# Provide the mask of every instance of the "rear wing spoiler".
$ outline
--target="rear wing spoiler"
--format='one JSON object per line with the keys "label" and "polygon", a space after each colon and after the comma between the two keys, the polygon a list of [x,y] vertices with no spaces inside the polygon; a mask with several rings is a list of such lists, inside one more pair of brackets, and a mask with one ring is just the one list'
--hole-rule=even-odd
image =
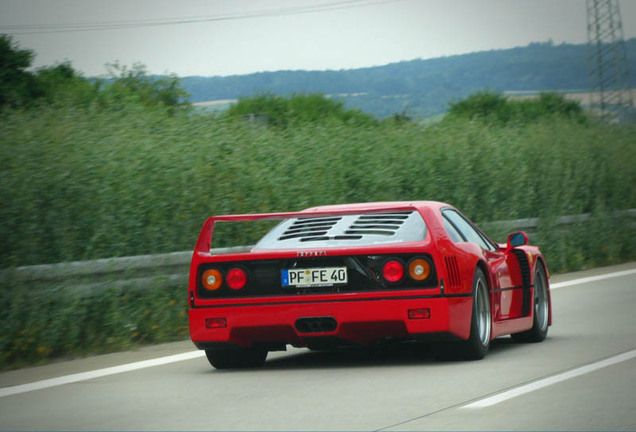
{"label": "rear wing spoiler", "polygon": [[194,253],[210,253],[212,242],[215,222],[235,222],[265,220],[281,220],[293,218],[311,218],[335,216],[353,215],[371,213],[389,213],[403,211],[417,211],[417,208],[413,205],[406,204],[401,206],[380,206],[376,207],[366,206],[362,206],[358,208],[353,208],[326,210],[321,210],[320,208],[310,209],[297,212],[265,213],[212,216],[206,219],[200,232],[195,246]]}

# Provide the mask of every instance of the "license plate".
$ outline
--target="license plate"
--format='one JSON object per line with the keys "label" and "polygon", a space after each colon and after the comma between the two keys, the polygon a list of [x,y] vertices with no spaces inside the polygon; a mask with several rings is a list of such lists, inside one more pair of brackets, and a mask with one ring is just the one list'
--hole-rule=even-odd
{"label": "license plate", "polygon": [[281,270],[282,287],[314,287],[340,285],[347,283],[347,267],[329,267],[327,268],[293,269]]}

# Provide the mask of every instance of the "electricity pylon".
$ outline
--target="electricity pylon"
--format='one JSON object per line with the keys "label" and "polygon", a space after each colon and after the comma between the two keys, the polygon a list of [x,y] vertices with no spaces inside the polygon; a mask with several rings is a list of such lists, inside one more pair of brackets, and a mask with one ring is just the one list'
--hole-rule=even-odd
{"label": "electricity pylon", "polygon": [[598,115],[605,120],[614,122],[634,120],[634,105],[631,92],[622,24],[618,0],[587,0],[589,77],[590,81],[591,105],[592,112]]}

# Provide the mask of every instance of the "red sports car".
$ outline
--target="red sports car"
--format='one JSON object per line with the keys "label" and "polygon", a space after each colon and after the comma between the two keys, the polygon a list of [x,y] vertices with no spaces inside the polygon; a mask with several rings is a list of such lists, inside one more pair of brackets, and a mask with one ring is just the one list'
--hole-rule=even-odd
{"label": "red sports car", "polygon": [[[538,248],[526,245],[528,238],[522,231],[510,234],[506,245],[492,242],[474,223],[449,204],[430,202],[388,202],[314,207],[299,212],[219,216],[207,218],[197,241],[191,265],[189,285],[189,320],[191,337],[197,348],[205,350],[210,363],[216,368],[253,367],[263,365],[269,351],[285,350],[287,345],[317,349],[395,341],[429,341],[435,352],[444,357],[480,359],[487,353],[491,340],[498,336],[511,334],[516,340],[534,342],[545,340],[551,320],[551,302],[546,262]],[[215,222],[282,220],[255,244],[249,247],[220,250],[211,247]]]}

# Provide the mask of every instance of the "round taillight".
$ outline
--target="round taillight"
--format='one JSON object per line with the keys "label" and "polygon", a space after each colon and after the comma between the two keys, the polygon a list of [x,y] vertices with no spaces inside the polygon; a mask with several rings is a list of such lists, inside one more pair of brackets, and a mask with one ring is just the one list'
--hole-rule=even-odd
{"label": "round taillight", "polygon": [[232,289],[237,290],[244,288],[247,282],[247,275],[244,269],[238,268],[233,268],[227,272],[226,277],[226,282],[228,286]]}
{"label": "round taillight", "polygon": [[219,270],[215,269],[209,269],[204,272],[201,279],[202,284],[205,289],[212,291],[218,290],[221,286],[223,282],[223,278],[222,274]]}
{"label": "round taillight", "polygon": [[409,276],[413,279],[419,281],[425,280],[430,275],[431,271],[431,267],[429,262],[423,259],[413,259],[409,264]]}
{"label": "round taillight", "polygon": [[384,279],[391,283],[395,283],[400,281],[404,275],[404,266],[400,261],[396,260],[390,260],[385,263],[382,270]]}

